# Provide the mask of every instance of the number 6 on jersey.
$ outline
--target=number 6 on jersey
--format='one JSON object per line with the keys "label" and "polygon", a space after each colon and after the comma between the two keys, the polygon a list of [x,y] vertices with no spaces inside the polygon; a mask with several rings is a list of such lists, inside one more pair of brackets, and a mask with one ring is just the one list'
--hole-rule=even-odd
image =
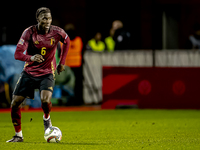
{"label": "number 6 on jersey", "polygon": [[42,47],[41,51],[41,55],[43,55],[43,57],[46,53],[46,47]]}

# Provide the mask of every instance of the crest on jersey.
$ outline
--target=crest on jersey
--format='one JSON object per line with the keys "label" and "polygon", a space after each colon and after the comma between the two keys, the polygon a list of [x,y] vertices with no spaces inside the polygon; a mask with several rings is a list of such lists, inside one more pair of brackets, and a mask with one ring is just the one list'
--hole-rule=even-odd
{"label": "crest on jersey", "polygon": [[24,40],[22,38],[20,39],[18,44],[23,45],[24,44]]}
{"label": "crest on jersey", "polygon": [[53,38],[51,38],[50,44],[53,45],[55,43],[55,39]]}
{"label": "crest on jersey", "polygon": [[34,43],[37,45],[38,43],[39,45],[39,41],[36,40]]}

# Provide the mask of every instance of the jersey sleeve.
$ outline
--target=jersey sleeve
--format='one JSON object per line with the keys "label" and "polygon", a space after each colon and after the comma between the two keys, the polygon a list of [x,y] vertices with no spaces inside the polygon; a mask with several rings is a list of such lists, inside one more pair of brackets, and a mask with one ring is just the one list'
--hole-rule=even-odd
{"label": "jersey sleeve", "polygon": [[70,39],[67,33],[63,30],[60,31],[61,39],[60,40],[63,44],[62,48],[61,48],[60,63],[58,64],[63,64],[64,66],[66,58],[69,48],[70,43]]}
{"label": "jersey sleeve", "polygon": [[68,35],[62,28],[60,31],[61,40],[60,38],[60,41],[64,44],[68,43],[67,42],[67,39]]}
{"label": "jersey sleeve", "polygon": [[27,50],[29,43],[31,32],[32,32],[30,28],[26,28],[28,29],[25,29],[20,38],[19,42],[18,42],[16,50],[14,56],[16,57],[14,58],[18,60],[30,62],[31,55],[24,54],[24,51]]}

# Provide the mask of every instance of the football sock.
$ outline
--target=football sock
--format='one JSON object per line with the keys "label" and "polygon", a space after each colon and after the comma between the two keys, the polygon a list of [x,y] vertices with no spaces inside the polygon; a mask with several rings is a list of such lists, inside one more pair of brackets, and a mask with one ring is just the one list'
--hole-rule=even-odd
{"label": "football sock", "polygon": [[20,132],[16,132],[16,136],[23,137],[22,132],[21,130]]}
{"label": "football sock", "polygon": [[44,114],[44,118],[48,120],[48,119],[50,115],[48,114]]}
{"label": "football sock", "polygon": [[21,131],[21,112],[20,108],[13,108],[12,106],[11,110],[11,114],[12,122],[14,126],[15,130],[16,133],[17,131],[17,133]]}
{"label": "football sock", "polygon": [[43,118],[45,121],[49,119],[50,117],[50,115],[46,118],[44,114]]}
{"label": "football sock", "polygon": [[49,112],[50,113],[52,107],[52,103],[51,102],[49,103],[42,103],[42,107],[44,114],[44,118],[46,118],[46,120],[49,116]]}

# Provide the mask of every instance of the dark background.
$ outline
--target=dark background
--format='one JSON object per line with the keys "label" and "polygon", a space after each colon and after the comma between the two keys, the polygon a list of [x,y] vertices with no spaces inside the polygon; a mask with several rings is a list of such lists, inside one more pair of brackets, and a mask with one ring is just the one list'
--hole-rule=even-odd
{"label": "dark background", "polygon": [[[104,38],[109,35],[109,30],[113,21],[117,19],[121,20],[124,24],[124,27],[132,33],[133,37],[132,44],[133,42],[133,49],[162,49],[162,15],[164,11],[167,16],[174,19],[177,25],[177,30],[172,31],[177,34],[177,46],[171,47],[174,48],[184,49],[185,43],[189,35],[193,33],[193,26],[196,22],[200,22],[200,0],[144,0],[130,1],[124,0],[120,1],[108,0],[101,0],[97,1],[91,0],[73,0],[41,1],[35,0],[37,1],[3,1],[0,10],[1,15],[0,30],[0,45],[9,44],[17,44],[18,41],[24,29],[32,25],[37,24],[35,17],[35,13],[38,8],[44,6],[50,8],[53,16],[53,23],[51,24],[57,25],[63,28],[66,23],[71,23],[75,24],[78,34],[82,37],[84,44],[91,38],[92,38],[95,31],[101,31]],[[6,41],[2,40],[2,36],[6,36]]]}

